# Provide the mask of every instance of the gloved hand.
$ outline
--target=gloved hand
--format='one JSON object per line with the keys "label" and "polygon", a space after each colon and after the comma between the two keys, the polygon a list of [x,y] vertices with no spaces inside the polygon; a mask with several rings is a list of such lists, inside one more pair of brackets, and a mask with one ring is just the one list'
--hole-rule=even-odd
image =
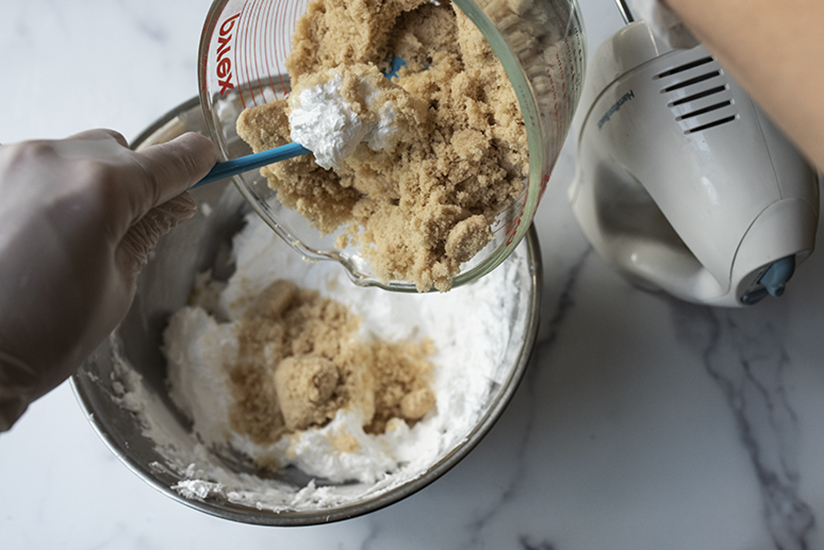
{"label": "gloved hand", "polygon": [[665,0],[630,0],[631,5],[637,17],[647,22],[655,34],[663,40],[673,48],[688,49],[697,46],[698,42],[693,35],[685,26],[678,15],[673,12],[666,4]]}
{"label": "gloved hand", "polygon": [[205,175],[217,160],[216,148],[207,138],[193,133],[139,152],[130,151],[123,136],[108,130],[91,130],[64,140],[24,142],[0,147],[0,432],[9,428],[31,402],[67,379],[124,317],[134,297],[137,276],[160,237],[195,213],[196,204],[185,191]]}

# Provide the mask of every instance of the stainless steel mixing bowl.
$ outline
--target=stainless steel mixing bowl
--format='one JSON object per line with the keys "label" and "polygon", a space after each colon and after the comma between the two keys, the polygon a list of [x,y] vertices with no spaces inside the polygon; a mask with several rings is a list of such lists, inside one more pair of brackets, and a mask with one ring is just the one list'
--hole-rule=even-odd
{"label": "stainless steel mixing bowl", "polygon": [[[183,497],[174,487],[187,477],[188,462],[179,457],[181,448],[195,460],[197,441],[191,430],[190,421],[172,403],[167,392],[165,359],[161,350],[162,333],[171,314],[186,304],[197,273],[210,268],[216,278],[227,278],[233,270],[230,253],[231,239],[242,225],[249,206],[234,186],[223,180],[192,191],[200,206],[197,216],[162,239],[139,279],[135,301],[128,315],[109,340],[102,344],[72,379],[74,390],[93,427],[116,456],[139,477],[175,500],[204,512],[230,520],[263,525],[304,525],[331,522],[365,514],[402,499],[429,484],[465,457],[489,430],[507,405],[524,373],[536,335],[541,291],[541,263],[536,233],[533,229],[521,245],[526,253],[513,255],[508,261],[521,262],[510,290],[518,296],[517,316],[506,321],[513,326],[512,336],[502,357],[500,384],[493,385],[477,423],[460,443],[445,452],[420,475],[387,492],[332,509],[275,512],[237,504],[215,495]],[[146,131],[133,145],[137,148],[168,140],[188,130],[205,132],[205,124],[196,98],[173,110]],[[179,452],[174,456],[147,433],[147,419],[160,429],[166,439],[173,439]],[[298,471],[283,471],[278,477],[287,485],[301,488],[309,479]],[[255,476],[259,473],[244,470],[244,464],[217,457],[226,469]]]}

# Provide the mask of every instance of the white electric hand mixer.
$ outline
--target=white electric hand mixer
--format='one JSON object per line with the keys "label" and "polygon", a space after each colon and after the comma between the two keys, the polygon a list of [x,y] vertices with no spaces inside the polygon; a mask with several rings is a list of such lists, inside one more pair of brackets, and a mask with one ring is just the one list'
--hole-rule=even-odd
{"label": "white electric hand mixer", "polygon": [[703,47],[675,51],[655,36],[645,21],[632,22],[628,10],[623,10],[628,24],[598,48],[590,61],[581,103],[577,174],[569,193],[573,211],[594,248],[612,267],[641,287],[663,290],[686,301],[725,306],[751,305],[768,295],[779,296],[795,268],[813,251],[819,212],[818,175],[776,127]]}

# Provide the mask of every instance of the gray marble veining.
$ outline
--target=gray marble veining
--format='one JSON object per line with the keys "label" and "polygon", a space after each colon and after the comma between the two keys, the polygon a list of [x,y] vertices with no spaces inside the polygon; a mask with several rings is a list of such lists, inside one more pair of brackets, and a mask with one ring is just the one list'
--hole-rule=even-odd
{"label": "gray marble veining", "polygon": [[784,371],[792,367],[785,344],[786,312],[777,306],[768,312],[753,310],[715,310],[674,302],[671,306],[676,329],[681,339],[701,360],[705,369],[723,394],[736,423],[741,444],[745,447],[751,463],[752,473],[759,486],[765,523],[777,548],[784,550],[800,550],[809,548],[807,536],[816,523],[814,511],[799,493],[800,478],[797,463],[799,429],[796,415],[785,387]]}

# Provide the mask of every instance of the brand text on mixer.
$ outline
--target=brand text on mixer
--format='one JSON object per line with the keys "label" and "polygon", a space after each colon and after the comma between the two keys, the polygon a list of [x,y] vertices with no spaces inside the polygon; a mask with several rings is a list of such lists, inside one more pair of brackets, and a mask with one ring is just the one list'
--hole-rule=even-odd
{"label": "brand text on mixer", "polygon": [[613,104],[601,118],[598,122],[597,126],[599,131],[610,119],[612,115],[619,111],[624,104],[629,101],[635,98],[633,89],[626,93]]}

